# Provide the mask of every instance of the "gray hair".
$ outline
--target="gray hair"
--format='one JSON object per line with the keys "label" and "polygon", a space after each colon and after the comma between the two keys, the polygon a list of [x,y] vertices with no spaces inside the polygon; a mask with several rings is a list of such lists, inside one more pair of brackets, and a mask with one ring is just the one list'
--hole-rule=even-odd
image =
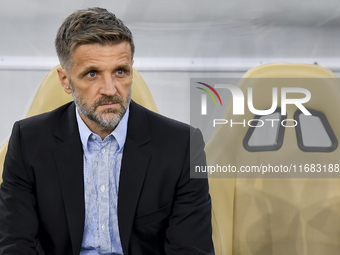
{"label": "gray hair", "polygon": [[66,18],[58,30],[55,42],[56,51],[61,65],[64,69],[69,70],[72,65],[72,53],[75,48],[80,45],[98,43],[102,45],[114,45],[125,41],[129,42],[131,50],[131,57],[133,58],[135,48],[131,31],[125,26],[123,22],[112,13],[103,8],[95,7],[76,11]]}

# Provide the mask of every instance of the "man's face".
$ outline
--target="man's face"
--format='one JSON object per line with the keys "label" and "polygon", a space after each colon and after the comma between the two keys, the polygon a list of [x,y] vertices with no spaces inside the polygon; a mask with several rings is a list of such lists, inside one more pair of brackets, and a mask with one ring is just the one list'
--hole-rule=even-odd
{"label": "man's face", "polygon": [[127,41],[114,45],[87,44],[76,47],[73,53],[73,64],[69,72],[68,77],[61,81],[67,94],[72,92],[74,100],[82,118],[92,131],[97,128],[114,128],[119,122],[123,116],[129,104],[131,97],[131,87],[133,74],[130,45]]}

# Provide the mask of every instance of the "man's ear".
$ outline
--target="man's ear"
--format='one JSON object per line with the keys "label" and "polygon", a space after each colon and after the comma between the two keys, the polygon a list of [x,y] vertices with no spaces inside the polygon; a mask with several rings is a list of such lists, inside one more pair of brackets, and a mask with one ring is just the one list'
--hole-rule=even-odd
{"label": "man's ear", "polygon": [[58,70],[57,71],[59,79],[62,85],[64,90],[67,94],[71,94],[72,92],[72,90],[71,90],[69,81],[68,76],[66,70],[60,67],[56,69]]}

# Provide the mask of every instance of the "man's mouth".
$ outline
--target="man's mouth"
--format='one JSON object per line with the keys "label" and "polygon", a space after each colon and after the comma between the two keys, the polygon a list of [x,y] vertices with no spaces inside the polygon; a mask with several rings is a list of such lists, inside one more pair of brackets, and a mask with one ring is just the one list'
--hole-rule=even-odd
{"label": "man's mouth", "polygon": [[115,95],[111,97],[104,97],[97,101],[92,107],[94,109],[98,109],[96,108],[107,110],[107,109],[111,109],[115,108],[120,105],[123,106],[123,100],[117,95]]}
{"label": "man's mouth", "polygon": [[107,103],[99,105],[101,107],[106,108],[110,108],[119,104],[120,103],[116,103],[112,102],[113,103]]}

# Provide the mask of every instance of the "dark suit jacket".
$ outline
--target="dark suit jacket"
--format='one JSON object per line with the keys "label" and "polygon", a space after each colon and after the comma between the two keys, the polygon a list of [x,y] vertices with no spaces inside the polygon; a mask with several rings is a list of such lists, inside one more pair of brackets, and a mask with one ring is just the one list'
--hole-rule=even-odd
{"label": "dark suit jacket", "polygon": [[[189,172],[190,159],[189,140],[195,141],[195,151],[192,155],[192,164],[205,165],[205,158],[201,133],[186,125],[163,117],[131,102],[126,141],[122,161],[118,199],[118,218],[121,243],[125,255],[158,254],[213,254],[211,235],[211,207],[207,179],[190,179]],[[36,254],[38,242],[47,254],[79,254],[83,235],[85,207],[84,203],[83,152],[76,119],[74,103],[70,103],[51,112],[17,122],[13,129],[4,165],[3,180],[0,192],[0,254]]]}

